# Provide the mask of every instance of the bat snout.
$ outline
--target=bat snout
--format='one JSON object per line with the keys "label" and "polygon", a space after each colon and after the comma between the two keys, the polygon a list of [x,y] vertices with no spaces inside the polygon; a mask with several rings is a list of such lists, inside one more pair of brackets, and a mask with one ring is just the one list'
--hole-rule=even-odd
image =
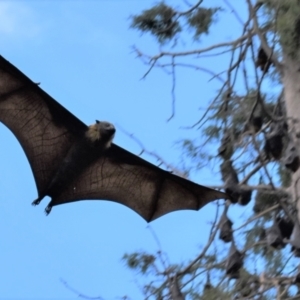
{"label": "bat snout", "polygon": [[111,127],[107,128],[106,127],[106,131],[112,135],[115,134],[116,130],[114,126],[112,124]]}
{"label": "bat snout", "polygon": [[102,122],[102,125],[101,130],[105,135],[112,136],[115,134],[116,130],[113,124],[106,122]]}
{"label": "bat snout", "polygon": [[99,123],[98,123],[100,131],[100,136],[102,140],[103,141],[107,142],[107,147],[110,147],[112,141],[114,137],[116,130],[113,124],[112,124],[108,122],[101,122]]}

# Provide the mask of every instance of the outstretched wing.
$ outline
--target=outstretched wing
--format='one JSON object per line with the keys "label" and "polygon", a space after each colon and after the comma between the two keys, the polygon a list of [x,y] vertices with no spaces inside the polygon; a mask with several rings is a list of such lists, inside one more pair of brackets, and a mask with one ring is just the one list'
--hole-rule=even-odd
{"label": "outstretched wing", "polygon": [[105,199],[120,203],[134,210],[148,222],[160,217],[172,211],[189,209],[194,210],[198,210],[208,203],[214,200],[224,198],[229,198],[226,194],[197,184],[163,170],[135,155],[113,144],[109,150],[92,165],[85,170],[78,178],[57,197],[53,198],[49,205],[52,206],[85,199]]}
{"label": "outstretched wing", "polygon": [[[134,210],[149,222],[169,212],[184,209],[199,209],[212,200],[226,198],[226,194],[196,184],[165,171],[155,166],[135,155],[113,144],[112,146],[104,155],[99,153],[99,158],[80,175],[75,180],[71,185],[65,187],[62,193],[52,199],[50,206],[86,199],[104,199],[114,201],[127,206]],[[0,55],[0,121],[6,125],[16,136],[24,150],[31,166],[40,196],[44,193],[70,148],[77,139],[81,137],[88,127],[84,124],[41,89],[21,72],[2,57]]]}
{"label": "outstretched wing", "polygon": [[78,136],[86,129],[86,125],[79,120],[40,88],[21,72],[0,55],[0,121],[8,127],[14,134],[20,143],[28,159],[33,172],[39,194],[43,193],[55,173],[70,147]]}

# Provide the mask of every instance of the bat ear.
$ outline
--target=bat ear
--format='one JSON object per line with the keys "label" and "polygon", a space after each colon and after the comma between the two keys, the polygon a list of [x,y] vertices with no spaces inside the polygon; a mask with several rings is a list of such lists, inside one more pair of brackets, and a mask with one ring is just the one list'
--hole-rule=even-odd
{"label": "bat ear", "polygon": [[101,122],[99,120],[95,120],[97,125],[98,124]]}

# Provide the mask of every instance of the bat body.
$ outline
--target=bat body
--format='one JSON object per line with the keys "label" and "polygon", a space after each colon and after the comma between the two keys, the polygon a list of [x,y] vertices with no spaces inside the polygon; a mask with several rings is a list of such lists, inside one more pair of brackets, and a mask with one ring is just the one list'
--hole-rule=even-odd
{"label": "bat body", "polygon": [[112,143],[115,131],[114,126],[107,122],[98,122],[88,127],[46,93],[14,66],[0,56],[0,121],[12,131],[20,143],[29,161],[37,185],[38,197],[32,204],[37,205],[46,196],[50,196],[51,200],[45,211],[48,215],[52,207],[61,204],[82,200],[110,200],[124,205],[134,210],[148,222],[172,211],[188,209],[197,210],[213,200],[229,197],[226,194],[194,183],[163,170],[139,157]]}
{"label": "bat body", "polygon": [[[115,129],[113,125],[107,122],[102,122],[96,121],[96,124],[89,127],[83,136],[78,139],[71,147],[66,156],[63,160],[46,190],[31,204],[38,205],[43,198],[47,195],[53,198],[45,210],[47,215],[50,213],[52,206],[56,204],[55,198],[61,194],[65,186],[72,184],[76,177],[89,167],[92,163],[96,161],[99,156],[104,154],[105,150],[109,148],[115,133]],[[77,186],[73,186],[74,191]]]}

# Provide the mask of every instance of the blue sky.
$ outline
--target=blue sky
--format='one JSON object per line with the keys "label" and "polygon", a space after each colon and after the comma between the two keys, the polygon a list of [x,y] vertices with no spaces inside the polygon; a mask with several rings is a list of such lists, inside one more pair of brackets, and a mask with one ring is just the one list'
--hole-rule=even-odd
{"label": "blue sky", "polygon": [[[40,82],[43,89],[85,123],[90,124],[97,119],[114,123],[117,128],[115,143],[137,155],[141,150],[138,145],[118,129],[118,125],[140,139],[148,150],[156,152],[168,162],[178,166],[181,151],[173,143],[181,138],[199,136],[199,132],[182,130],[180,126],[193,124],[200,116],[200,111],[213,96],[218,86],[216,82],[209,82],[207,74],[182,70],[178,74],[176,116],[169,122],[165,122],[171,113],[171,78],[160,70],[154,69],[145,80],[140,80],[147,69],[132,51],[132,44],[149,54],[157,53],[157,46],[152,38],[129,29],[129,16],[151,6],[153,1],[0,1],[0,28],[1,54],[35,82]],[[0,299],[75,299],[76,295],[65,288],[60,281],[61,277],[73,287],[90,296],[101,296],[106,299],[127,295],[134,299],[141,299],[139,277],[126,268],[121,260],[124,253],[138,250],[157,251],[158,247],[144,220],[131,210],[118,204],[105,201],[86,201],[55,207],[47,218],[44,214],[47,198],[36,208],[30,205],[37,195],[35,184],[27,159],[15,137],[4,125],[0,123],[0,136],[2,141],[0,149],[1,170],[0,193],[1,244],[0,269]],[[155,221],[151,224],[171,262],[178,263],[195,255],[207,238],[212,207],[207,206],[199,212],[189,211],[175,212]],[[232,40],[234,32],[235,19],[229,14],[230,19],[223,21],[207,40],[202,43],[189,43],[180,45],[182,49],[195,48],[218,41],[222,32],[224,41]],[[202,184],[216,184],[212,174],[207,167],[194,180]],[[198,60],[198,65],[222,68],[222,63],[216,59],[212,61]],[[205,1],[209,4],[224,5],[223,1]],[[155,162],[152,157],[144,157]]]}

